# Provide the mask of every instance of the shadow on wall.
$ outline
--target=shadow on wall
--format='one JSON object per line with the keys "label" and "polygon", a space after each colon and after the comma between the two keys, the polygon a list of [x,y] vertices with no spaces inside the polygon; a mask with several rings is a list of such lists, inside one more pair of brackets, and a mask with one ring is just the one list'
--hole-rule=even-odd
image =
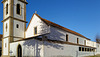
{"label": "shadow on wall", "polygon": [[24,46],[23,49],[24,50],[23,55],[26,56],[33,56],[40,57],[40,53],[41,47],[38,46],[42,45],[41,40],[40,42],[37,40],[32,39],[30,40],[26,40],[23,45]]}
{"label": "shadow on wall", "polygon": [[67,36],[65,35],[64,34],[64,33],[57,29],[53,28],[49,29],[52,31],[50,32],[52,33],[48,34],[48,38],[54,40],[65,41],[65,39],[63,39]]}
{"label": "shadow on wall", "polygon": [[[56,43],[51,43],[47,41],[38,40],[32,39],[30,40],[26,40],[23,44],[24,47],[23,48],[24,52],[23,53],[24,56],[29,55],[27,56],[32,56],[40,57],[41,54],[39,54],[43,52],[41,51],[42,49],[43,42],[46,47],[47,45],[47,49],[48,48],[52,47],[58,49],[63,50],[63,46],[60,45]],[[24,54],[25,54],[26,55],[24,55]],[[33,55],[33,54],[34,54],[35,55]]]}
{"label": "shadow on wall", "polygon": [[[40,57],[41,54],[39,53],[43,53],[41,51],[43,43],[46,47],[47,45],[47,48],[51,48],[51,47],[56,49],[63,50],[64,47],[60,44],[52,42],[46,41],[42,41],[42,38],[38,38],[38,36],[35,40],[35,38],[30,40],[27,40],[23,43],[24,47],[24,52],[25,50],[27,51],[22,54],[32,55],[31,56],[34,54],[34,56],[39,57]],[[50,31],[51,29],[51,33],[47,34],[46,33],[47,38],[51,40],[55,40],[64,41],[65,39],[64,40],[65,35],[61,32],[58,30],[51,28]],[[43,33],[43,31],[38,32],[41,33]],[[41,39],[41,40],[40,41],[40,39]],[[34,51],[33,52],[33,50],[34,50]],[[29,52],[28,53],[28,51],[29,51]]]}

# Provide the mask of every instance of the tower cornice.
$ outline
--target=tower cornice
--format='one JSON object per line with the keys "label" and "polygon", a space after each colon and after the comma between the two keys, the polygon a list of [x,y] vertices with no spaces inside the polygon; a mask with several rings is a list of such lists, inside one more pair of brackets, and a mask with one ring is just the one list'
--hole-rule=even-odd
{"label": "tower cornice", "polygon": [[27,2],[22,0],[17,0],[22,2],[24,2],[22,3],[29,4]]}
{"label": "tower cornice", "polygon": [[14,18],[12,19],[16,20],[27,23],[27,21],[21,20],[17,18],[10,16],[8,17],[2,21],[0,22],[3,22],[9,19],[10,18]]}
{"label": "tower cornice", "polygon": [[8,0],[3,0],[2,3],[3,3]]}
{"label": "tower cornice", "polygon": [[[28,2],[20,0],[17,0],[22,2],[24,2],[22,3],[28,4]],[[3,0],[2,3],[3,3],[8,0]]]}

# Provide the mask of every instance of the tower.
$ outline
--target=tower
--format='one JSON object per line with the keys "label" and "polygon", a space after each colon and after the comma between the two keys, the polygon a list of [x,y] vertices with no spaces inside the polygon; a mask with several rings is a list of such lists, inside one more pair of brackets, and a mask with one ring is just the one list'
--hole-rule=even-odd
{"label": "tower", "polygon": [[2,57],[9,57],[10,55],[10,44],[11,42],[19,40],[25,38],[26,22],[27,24],[26,19],[26,4],[27,4],[26,0],[4,0],[2,1],[3,5],[3,22],[2,20],[3,24],[3,32],[2,47]]}

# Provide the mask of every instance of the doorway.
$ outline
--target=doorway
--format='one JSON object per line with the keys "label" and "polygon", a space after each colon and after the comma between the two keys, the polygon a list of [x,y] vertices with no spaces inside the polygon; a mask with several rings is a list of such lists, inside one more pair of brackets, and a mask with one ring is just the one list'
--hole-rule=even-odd
{"label": "doorway", "polygon": [[19,43],[17,50],[17,57],[22,57],[22,48],[20,44]]}

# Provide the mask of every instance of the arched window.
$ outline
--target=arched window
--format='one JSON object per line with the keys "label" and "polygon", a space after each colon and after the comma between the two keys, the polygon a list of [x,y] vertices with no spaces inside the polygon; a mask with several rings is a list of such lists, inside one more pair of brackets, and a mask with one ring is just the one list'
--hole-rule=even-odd
{"label": "arched window", "polygon": [[22,57],[22,48],[20,44],[19,43],[17,50],[17,57]]}
{"label": "arched window", "polygon": [[8,14],[8,4],[6,4],[6,14]]}
{"label": "arched window", "polygon": [[16,11],[17,9],[17,14],[21,15],[21,8],[20,4],[17,4],[17,8]]}
{"label": "arched window", "polygon": [[68,34],[66,34],[66,41],[68,41]]}
{"label": "arched window", "polygon": [[19,25],[17,23],[16,28],[19,28]]}

